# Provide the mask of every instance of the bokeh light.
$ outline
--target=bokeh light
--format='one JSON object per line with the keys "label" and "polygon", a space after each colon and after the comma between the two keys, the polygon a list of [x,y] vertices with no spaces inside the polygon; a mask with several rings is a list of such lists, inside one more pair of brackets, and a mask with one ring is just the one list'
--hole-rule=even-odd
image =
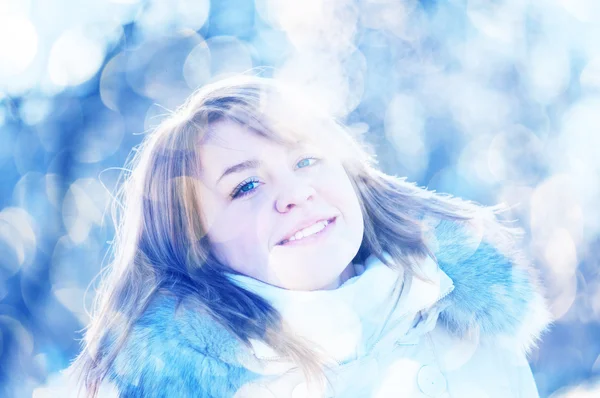
{"label": "bokeh light", "polygon": [[6,79],[18,74],[25,70],[33,60],[37,52],[38,40],[37,33],[34,26],[30,20],[22,18],[13,18],[9,19],[4,16],[0,18],[0,37],[7,38],[15,38],[12,40],[4,40],[0,41],[0,79]]}

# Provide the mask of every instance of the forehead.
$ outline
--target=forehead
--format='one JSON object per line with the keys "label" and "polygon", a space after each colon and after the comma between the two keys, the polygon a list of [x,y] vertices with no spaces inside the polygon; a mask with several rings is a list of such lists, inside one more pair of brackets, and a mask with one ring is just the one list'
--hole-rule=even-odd
{"label": "forehead", "polygon": [[299,128],[294,128],[279,124],[266,127],[262,124],[258,126],[225,119],[211,124],[210,128],[206,132],[201,141],[199,146],[210,147],[218,147],[226,149],[232,149],[236,148],[245,149],[251,149],[255,147],[266,146],[280,147],[282,149],[292,149],[298,147],[308,146],[315,147],[320,146],[321,140],[314,127],[302,126]]}

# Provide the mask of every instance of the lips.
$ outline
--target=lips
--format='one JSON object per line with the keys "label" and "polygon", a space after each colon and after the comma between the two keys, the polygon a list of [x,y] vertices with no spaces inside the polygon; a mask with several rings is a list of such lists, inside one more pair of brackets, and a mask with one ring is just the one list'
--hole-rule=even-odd
{"label": "lips", "polygon": [[327,221],[327,220],[331,222],[336,219],[337,216],[330,217],[326,216],[327,217],[321,217],[315,218],[309,221],[304,221],[294,228],[293,228],[291,233],[289,233],[277,243],[277,245],[281,245],[284,241],[288,240],[292,237],[299,231],[309,227],[320,221]]}

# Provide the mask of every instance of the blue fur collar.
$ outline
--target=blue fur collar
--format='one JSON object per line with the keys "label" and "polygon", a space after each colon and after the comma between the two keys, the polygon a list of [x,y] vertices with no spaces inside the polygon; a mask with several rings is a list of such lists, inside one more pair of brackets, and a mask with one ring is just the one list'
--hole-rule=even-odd
{"label": "blue fur collar", "polygon": [[456,289],[444,300],[450,305],[441,313],[440,317],[450,331],[459,336],[469,336],[478,335],[482,337],[495,336],[514,340],[525,351],[530,351],[550,322],[551,316],[545,303],[534,267],[519,250],[498,242],[502,241],[482,225],[443,220],[437,220],[427,237],[440,266],[453,281]]}

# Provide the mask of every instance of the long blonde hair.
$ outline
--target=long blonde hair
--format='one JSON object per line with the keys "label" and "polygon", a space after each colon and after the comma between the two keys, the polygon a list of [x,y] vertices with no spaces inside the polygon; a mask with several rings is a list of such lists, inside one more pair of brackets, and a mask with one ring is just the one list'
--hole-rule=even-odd
{"label": "long blonde hair", "polygon": [[[458,198],[429,191],[378,170],[373,152],[360,137],[353,136],[343,124],[314,108],[289,88],[271,79],[252,76],[236,76],[200,88],[182,106],[145,138],[128,162],[129,172],[124,174],[113,210],[116,232],[111,249],[112,259],[106,268],[95,298],[91,321],[86,330],[82,351],[72,365],[84,382],[89,397],[96,397],[100,386],[135,322],[143,313],[151,299],[158,294],[171,294],[179,300],[190,299],[244,344],[249,345],[249,339],[260,339],[299,365],[308,379],[323,380],[325,361],[321,354],[287,332],[278,312],[265,300],[238,287],[225,277],[226,265],[218,262],[212,255],[201,220],[201,199],[195,185],[201,162],[197,155],[197,145],[207,135],[211,124],[224,119],[231,120],[246,126],[255,133],[281,144],[291,144],[310,130],[311,137],[324,140],[339,153],[344,167],[359,198],[364,219],[364,237],[354,261],[362,261],[372,253],[390,267],[412,272],[418,260],[428,255],[435,258],[425,241],[422,220],[423,215],[456,220],[469,220],[483,207]],[[383,251],[389,253],[391,262],[382,256]]]}

